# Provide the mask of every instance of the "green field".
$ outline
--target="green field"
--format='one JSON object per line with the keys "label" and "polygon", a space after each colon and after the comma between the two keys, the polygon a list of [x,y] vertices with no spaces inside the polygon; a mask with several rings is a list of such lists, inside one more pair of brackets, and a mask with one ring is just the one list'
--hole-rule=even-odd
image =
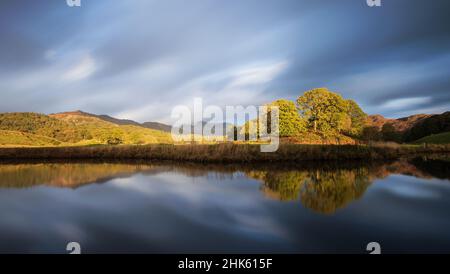
{"label": "green field", "polygon": [[430,144],[450,144],[450,132],[444,132],[446,133],[435,134],[427,136],[418,140],[413,143],[417,144],[421,144],[425,143]]}

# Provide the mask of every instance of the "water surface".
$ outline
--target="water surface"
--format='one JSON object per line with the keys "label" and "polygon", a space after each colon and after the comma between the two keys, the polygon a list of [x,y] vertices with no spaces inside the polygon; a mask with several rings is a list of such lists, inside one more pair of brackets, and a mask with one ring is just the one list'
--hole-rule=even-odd
{"label": "water surface", "polygon": [[280,165],[263,165],[249,166],[152,163],[6,163],[0,164],[0,253],[68,253],[65,249],[68,242],[80,242],[83,253],[366,253],[367,242],[379,242],[384,253],[422,252],[431,253],[450,253],[450,202],[449,161],[436,159],[414,159],[385,163],[302,163],[294,166]]}

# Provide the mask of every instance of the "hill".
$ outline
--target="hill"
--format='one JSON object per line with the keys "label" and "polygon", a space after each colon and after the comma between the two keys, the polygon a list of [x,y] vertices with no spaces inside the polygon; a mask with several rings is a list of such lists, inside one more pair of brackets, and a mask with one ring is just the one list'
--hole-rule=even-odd
{"label": "hill", "polygon": [[433,134],[437,134],[441,133],[450,132],[450,112],[446,112],[438,115],[433,115],[427,118],[422,120],[414,125],[405,135],[405,141],[410,142]]}
{"label": "hill", "polygon": [[[35,113],[6,113],[0,114],[0,146],[66,146],[107,144],[111,145],[128,144],[140,144],[173,143],[170,133],[171,127],[162,123],[149,122],[141,124],[131,120],[119,119],[106,115],[100,115],[92,114],[81,111],[74,111],[47,115]],[[369,116],[367,126],[374,128],[378,135],[376,141],[389,141],[415,143],[449,143],[446,134],[440,135],[438,134],[450,132],[450,111],[439,115],[420,114],[398,119],[389,119],[379,115]],[[329,135],[326,139],[322,134],[305,131],[299,135],[283,138],[282,142],[306,144],[352,144],[357,142],[353,138],[340,134]],[[216,126],[223,127],[228,137],[233,138],[234,134],[233,126],[226,124],[217,124]],[[235,128],[237,134],[244,134],[245,126]]]}
{"label": "hill", "polygon": [[164,143],[170,143],[172,142],[170,134],[157,130],[142,127],[139,123],[129,120],[121,120],[109,116],[92,114],[80,111],[70,112],[52,114],[49,116],[65,122],[73,124],[80,130],[88,133],[87,138],[83,138],[83,141],[88,141],[88,143],[101,144],[141,144]]}
{"label": "hill", "polygon": [[[370,127],[374,127],[381,131],[382,138],[386,141],[411,142],[415,142],[415,141],[433,134],[438,134],[448,132],[450,131],[450,112],[444,112],[446,113],[433,115],[427,114],[419,114],[397,119],[392,119],[386,118],[380,115],[372,115],[368,117],[367,124]],[[392,138],[392,136],[396,136],[396,138]]]}
{"label": "hill", "polygon": [[0,115],[0,130],[9,131],[15,131],[30,134],[48,137],[49,138],[55,139],[61,142],[77,142],[85,138],[86,132],[78,128],[73,123],[68,123],[47,115],[35,113],[4,113]]}
{"label": "hill", "polygon": [[405,132],[407,131],[422,121],[434,115],[424,114],[418,114],[416,115],[409,116],[404,118],[394,119],[386,118],[381,115],[372,115],[368,116],[368,125],[370,126],[374,126],[380,129],[381,130],[384,125],[387,124],[391,124],[397,132]]}
{"label": "hill", "polygon": [[140,126],[140,124],[139,123],[132,120],[124,119],[119,119],[106,115],[98,115],[82,112],[81,112],[83,115],[88,116],[94,117],[102,120],[108,122],[118,125],[131,125]]}
{"label": "hill", "polygon": [[171,127],[172,126],[157,122],[148,122],[140,123],[132,120],[126,119],[120,119],[112,117],[108,115],[98,115],[85,112],[78,110],[78,111],[58,113],[56,114],[52,114],[51,116],[59,117],[63,117],[65,115],[74,115],[81,116],[98,118],[98,119],[118,125],[130,125],[142,127],[166,132],[171,132]]}
{"label": "hill", "polygon": [[145,122],[139,125],[146,128],[158,130],[166,132],[171,132],[172,127],[168,125],[162,123],[154,122]]}
{"label": "hill", "polygon": [[61,142],[51,138],[23,132],[15,131],[0,130],[0,146],[8,147],[11,146],[17,147],[18,146],[51,146],[60,145]]}
{"label": "hill", "polygon": [[24,146],[79,145],[104,144],[116,145],[119,144],[139,144],[170,143],[172,142],[170,134],[157,130],[149,129],[138,125],[130,124],[119,125],[111,122],[106,121],[98,116],[79,111],[47,115],[34,113],[6,113],[0,114],[1,145],[13,145]]}

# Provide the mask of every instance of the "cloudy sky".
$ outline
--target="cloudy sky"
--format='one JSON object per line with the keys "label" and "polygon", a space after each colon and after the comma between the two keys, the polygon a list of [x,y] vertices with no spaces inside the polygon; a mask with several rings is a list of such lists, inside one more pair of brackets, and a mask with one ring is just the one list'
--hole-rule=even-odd
{"label": "cloudy sky", "polygon": [[80,109],[85,111],[144,121],[169,122],[172,107],[181,104],[192,105],[194,97],[202,97],[205,104],[228,105],[262,104],[278,98],[294,99],[307,90],[317,87],[327,87],[357,101],[370,114],[379,113],[389,117],[400,117],[416,113],[440,113],[450,109],[450,0],[382,0],[382,7],[369,8],[364,0],[227,0],[158,0],[81,0],[82,6],[71,8],[66,5],[66,0],[1,0],[0,8],[0,112],[29,111],[48,113]]}

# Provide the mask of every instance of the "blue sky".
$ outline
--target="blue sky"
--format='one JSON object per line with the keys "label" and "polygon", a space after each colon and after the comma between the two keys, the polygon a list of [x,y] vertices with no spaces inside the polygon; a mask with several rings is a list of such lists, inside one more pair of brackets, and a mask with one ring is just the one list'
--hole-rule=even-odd
{"label": "blue sky", "polygon": [[203,97],[204,104],[227,105],[262,104],[279,98],[294,99],[307,90],[317,87],[327,87],[357,101],[370,114],[382,114],[389,117],[401,117],[416,113],[439,113],[450,110],[450,16],[450,0],[382,0],[382,7],[371,8],[366,5],[366,0],[231,0],[227,1],[199,0],[173,0],[163,1],[141,0],[84,0],[79,8],[69,8],[64,0],[5,0],[0,2],[0,112],[29,111],[48,113],[80,109],[85,111],[144,121],[170,122],[171,107],[181,104],[191,105],[194,97]]}

